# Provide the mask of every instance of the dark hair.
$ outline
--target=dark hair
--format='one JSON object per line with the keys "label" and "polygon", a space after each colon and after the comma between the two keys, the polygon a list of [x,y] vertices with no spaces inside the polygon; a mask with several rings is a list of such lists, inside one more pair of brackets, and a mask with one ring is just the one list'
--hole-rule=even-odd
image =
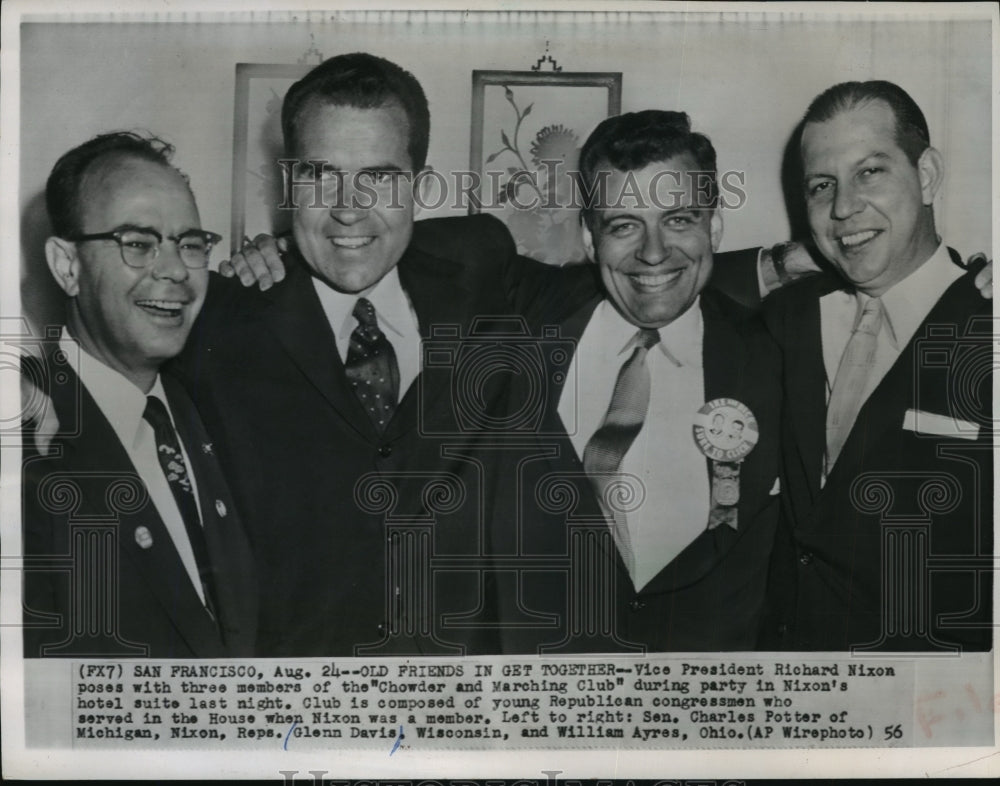
{"label": "dark hair", "polygon": [[921,155],[930,145],[929,130],[924,116],[920,108],[908,93],[896,84],[881,79],[863,82],[844,82],[829,88],[814,99],[807,110],[802,125],[812,122],[824,122],[830,120],[838,114],[877,100],[885,101],[894,115],[896,142],[915,166]]}
{"label": "dark hair", "polygon": [[716,153],[708,136],[691,131],[690,117],[684,112],[651,109],[612,117],[601,122],[590,135],[582,147],[579,159],[580,177],[584,198],[583,214],[587,221],[591,221],[593,204],[587,204],[595,192],[597,169],[608,164],[621,171],[630,171],[686,153],[693,157],[699,170],[707,175],[704,181],[699,178],[699,206],[715,208],[718,202]]}
{"label": "dark hair", "polygon": [[118,131],[97,136],[63,154],[56,163],[47,180],[45,193],[46,205],[54,235],[67,238],[82,232],[79,210],[81,199],[80,188],[86,174],[99,161],[112,158],[138,158],[176,170],[187,183],[187,177],[171,163],[174,146],[155,136],[126,131]]}
{"label": "dark hair", "polygon": [[363,52],[334,56],[320,64],[292,86],[287,93],[282,104],[281,121],[286,154],[294,155],[297,148],[297,125],[303,112],[316,103],[368,109],[397,104],[405,111],[408,119],[408,151],[415,172],[421,170],[425,165],[429,145],[430,117],[427,100],[419,82],[412,74],[388,60]]}

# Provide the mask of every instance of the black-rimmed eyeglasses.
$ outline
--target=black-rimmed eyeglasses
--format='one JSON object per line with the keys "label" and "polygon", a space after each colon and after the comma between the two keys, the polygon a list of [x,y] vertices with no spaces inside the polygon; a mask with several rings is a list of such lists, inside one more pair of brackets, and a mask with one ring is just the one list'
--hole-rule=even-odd
{"label": "black-rimmed eyeglasses", "polygon": [[113,240],[118,244],[123,262],[129,267],[144,268],[153,263],[159,255],[163,240],[173,241],[177,247],[178,254],[184,266],[190,269],[201,269],[207,267],[212,247],[222,239],[221,235],[208,231],[197,229],[188,230],[178,235],[165,237],[153,228],[124,227],[107,232],[77,235],[66,238],[73,242]]}

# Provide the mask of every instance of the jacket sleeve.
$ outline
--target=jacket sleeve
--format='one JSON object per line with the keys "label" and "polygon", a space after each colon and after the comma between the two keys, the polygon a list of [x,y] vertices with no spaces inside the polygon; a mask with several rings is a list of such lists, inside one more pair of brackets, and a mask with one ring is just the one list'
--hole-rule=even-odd
{"label": "jacket sleeve", "polygon": [[714,288],[754,311],[759,310],[762,302],[758,278],[758,259],[760,247],[751,248],[715,254],[711,283]]}

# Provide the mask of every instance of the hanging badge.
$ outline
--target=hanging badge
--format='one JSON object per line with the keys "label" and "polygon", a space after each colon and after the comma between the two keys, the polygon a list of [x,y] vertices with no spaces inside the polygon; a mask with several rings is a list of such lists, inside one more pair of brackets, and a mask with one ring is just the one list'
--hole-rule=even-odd
{"label": "hanging badge", "polygon": [[719,398],[706,403],[698,410],[693,427],[693,435],[698,448],[712,461],[711,506],[708,526],[711,530],[724,523],[733,529],[737,529],[737,505],[740,498],[740,464],[755,446],[759,436],[757,421],[748,407],[735,399]]}

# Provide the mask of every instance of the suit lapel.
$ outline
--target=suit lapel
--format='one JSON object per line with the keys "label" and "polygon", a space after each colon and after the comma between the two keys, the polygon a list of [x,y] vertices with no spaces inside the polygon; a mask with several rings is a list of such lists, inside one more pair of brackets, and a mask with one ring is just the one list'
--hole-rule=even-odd
{"label": "suit lapel", "polygon": [[811,501],[818,497],[826,442],[826,371],[823,360],[819,298],[837,288],[837,280],[825,275],[806,283],[796,293],[796,297],[787,299],[787,317],[784,334],[781,338],[784,355],[784,373],[787,380],[794,380],[794,386],[786,383],[786,389],[794,392],[785,398],[785,412],[791,426],[797,450],[795,456],[786,454],[783,461],[799,463],[802,474],[806,477]]}
{"label": "suit lapel", "polygon": [[[211,566],[220,629],[224,630],[227,648],[252,638],[256,623],[253,565],[245,535],[239,523],[220,469],[214,456],[214,451],[193,404],[175,381],[164,375],[163,380],[181,439],[185,447],[197,485],[205,539]],[[231,654],[246,654],[253,641],[241,647],[237,646]]]}
{"label": "suit lapel", "polygon": [[421,369],[417,377],[403,395],[399,405],[385,432],[385,439],[396,439],[416,428],[420,420],[419,414],[443,400],[451,401],[451,386],[454,376],[454,364],[427,365],[428,349],[432,349],[435,341],[456,345],[468,335],[473,317],[478,313],[472,293],[458,283],[461,266],[457,263],[431,256],[410,247],[398,265],[400,282],[416,314],[421,338]]}
{"label": "suit lapel", "polygon": [[371,442],[377,438],[374,427],[357,398],[347,384],[344,368],[337,349],[335,337],[312,283],[311,276],[304,261],[299,260],[288,266],[288,275],[284,283],[261,294],[266,304],[261,316],[295,365],[349,426]]}
{"label": "suit lapel", "polygon": [[[703,319],[702,355],[705,398],[706,402],[721,397],[740,398],[737,394],[746,383],[748,373],[752,371],[746,368],[745,338],[735,326],[731,314],[724,314],[714,292],[706,289],[702,294],[700,303]],[[642,594],[653,594],[673,591],[698,581],[716,565],[720,556],[735,544],[743,532],[724,525],[708,531],[706,522],[706,529],[697,537],[642,589]],[[711,460],[705,459],[705,469],[711,484]],[[749,517],[740,505],[740,515],[743,522]],[[735,310],[736,304],[728,304]],[[693,421],[695,413],[689,415]]]}
{"label": "suit lapel", "polygon": [[[193,652],[207,655],[221,653],[218,633],[199,598],[169,534],[152,501],[148,499],[137,512],[119,514],[118,538],[120,555],[135,565],[137,574]],[[85,387],[79,384],[79,421],[81,428],[78,436],[60,443],[64,450],[62,459],[72,473],[88,474],[95,480],[101,477],[130,476],[140,479],[132,463],[114,431]],[[106,494],[84,494],[76,518],[88,516],[107,519]],[[66,407],[75,403],[54,392],[53,399],[58,413],[72,413]],[[74,385],[66,385],[63,390],[69,391]],[[150,536],[140,538],[139,533]],[[140,539],[147,547],[140,545]]]}
{"label": "suit lapel", "polygon": [[[916,343],[925,332],[921,327],[901,351],[898,358],[861,408],[854,426],[828,479],[826,487],[836,489],[845,481],[841,476],[845,474],[853,475],[862,464],[865,455],[888,434],[901,430],[903,412],[914,405],[915,385],[921,380],[914,375],[917,368]],[[974,272],[967,274],[953,283],[936,303],[922,323],[922,326],[937,324],[953,325],[964,320],[982,304],[982,297],[975,286]]]}

